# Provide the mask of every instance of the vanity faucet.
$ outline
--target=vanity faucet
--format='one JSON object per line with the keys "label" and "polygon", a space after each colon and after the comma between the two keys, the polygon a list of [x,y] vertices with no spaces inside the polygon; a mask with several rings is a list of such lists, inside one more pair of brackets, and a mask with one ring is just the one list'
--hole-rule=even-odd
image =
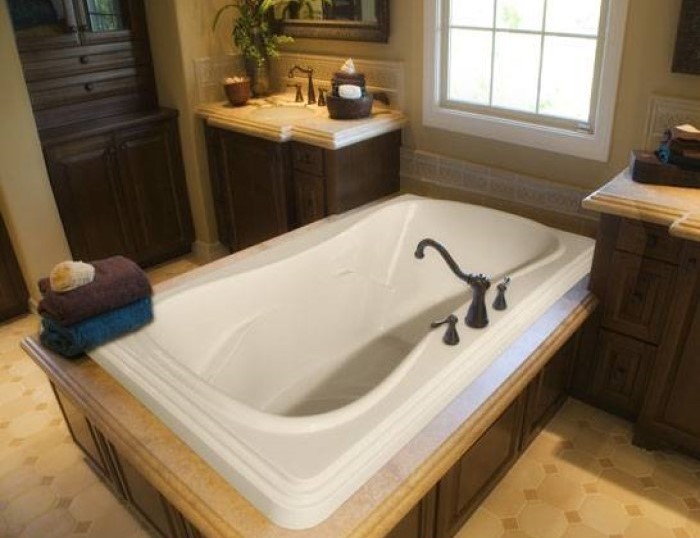
{"label": "vanity faucet", "polygon": [[313,82],[313,71],[312,67],[304,68],[298,65],[294,65],[288,72],[288,78],[294,78],[296,70],[300,72],[307,75],[308,79],[308,85],[307,104],[316,104],[316,99],[315,92]]}
{"label": "vanity faucet", "polygon": [[444,246],[432,239],[427,238],[420,241],[416,248],[415,257],[421,260],[425,256],[424,252],[426,247],[432,247],[441,255],[448,266],[457,277],[468,284],[472,289],[473,294],[472,301],[469,307],[466,315],[465,322],[469,327],[476,328],[483,328],[487,326],[489,322],[485,299],[486,291],[490,288],[491,282],[489,278],[483,274],[464,273],[460,268]]}

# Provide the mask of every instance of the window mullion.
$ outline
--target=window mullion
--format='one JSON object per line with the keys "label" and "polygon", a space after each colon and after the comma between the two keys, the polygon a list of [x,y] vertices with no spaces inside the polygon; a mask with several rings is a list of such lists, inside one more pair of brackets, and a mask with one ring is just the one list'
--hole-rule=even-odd
{"label": "window mullion", "polygon": [[540,106],[542,82],[542,77],[544,54],[545,35],[546,27],[546,20],[548,5],[548,0],[544,0],[541,34],[541,41],[538,76],[536,100],[536,113],[540,114]]}
{"label": "window mullion", "polygon": [[493,93],[495,65],[495,58],[496,36],[496,28],[497,12],[498,4],[499,0],[494,0],[494,4],[492,26],[492,38],[491,61],[490,83],[489,90],[489,105],[492,106],[493,104]]}

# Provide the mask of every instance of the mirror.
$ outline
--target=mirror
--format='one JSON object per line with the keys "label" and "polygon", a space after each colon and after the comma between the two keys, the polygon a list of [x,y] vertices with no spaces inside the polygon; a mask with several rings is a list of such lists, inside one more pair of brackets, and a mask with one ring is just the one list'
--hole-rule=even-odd
{"label": "mirror", "polygon": [[389,33],[389,0],[299,0],[289,3],[275,14],[281,22],[283,33],[293,37],[363,41],[387,42]]}
{"label": "mirror", "polygon": [[89,21],[91,31],[96,32],[104,32],[124,30],[127,29],[121,0],[86,0],[85,5],[87,17]]}

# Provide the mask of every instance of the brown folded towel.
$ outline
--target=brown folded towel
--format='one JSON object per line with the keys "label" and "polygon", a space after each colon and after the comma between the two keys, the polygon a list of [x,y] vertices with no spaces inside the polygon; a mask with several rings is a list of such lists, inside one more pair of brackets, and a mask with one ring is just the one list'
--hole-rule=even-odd
{"label": "brown folded towel", "polygon": [[39,313],[65,326],[69,326],[94,316],[123,306],[151,295],[152,291],[146,274],[132,261],[120,255],[91,263],[95,268],[95,278],[92,282],[74,290],[63,293],[52,292],[48,278],[41,279],[38,284],[43,297],[38,306]]}

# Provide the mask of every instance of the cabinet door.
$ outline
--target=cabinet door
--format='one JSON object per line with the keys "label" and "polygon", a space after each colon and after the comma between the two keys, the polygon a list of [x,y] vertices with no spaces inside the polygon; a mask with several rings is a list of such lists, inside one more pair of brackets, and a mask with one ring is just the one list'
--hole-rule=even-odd
{"label": "cabinet door", "polygon": [[115,154],[110,136],[96,136],[52,147],[45,152],[50,180],[61,218],[73,256],[77,260],[94,260],[118,254],[133,256],[134,250],[128,220],[123,190],[119,182]]}
{"label": "cabinet door", "polygon": [[325,178],[312,175],[294,170],[294,177],[295,208],[296,210],[297,224],[302,226],[323,218],[326,216],[325,201]]}
{"label": "cabinet door", "polygon": [[113,461],[128,502],[136,511],[143,518],[164,538],[184,538],[181,516],[168,502],[152,484],[130,463],[128,459],[119,454],[113,446],[109,445],[110,456]]}
{"label": "cabinet door", "polygon": [[523,431],[523,437],[521,445],[523,449],[531,442],[565,401],[572,366],[577,347],[578,339],[576,334],[566,343],[532,381],[526,391],[526,398]]}
{"label": "cabinet door", "polygon": [[669,303],[674,285],[676,270],[674,266],[627,253],[615,252],[612,259],[612,270],[608,277],[608,288],[604,306],[603,321],[604,326],[627,335],[655,344],[659,342],[663,333]]}
{"label": "cabinet door", "polygon": [[435,538],[434,530],[437,490],[433,489],[417,504],[385,538]]}
{"label": "cabinet door", "polygon": [[92,424],[78,405],[68,396],[52,383],[51,385],[70,433],[74,441],[83,452],[90,467],[101,476],[118,496],[123,498],[123,492],[110,464],[104,437]]}
{"label": "cabinet door", "polygon": [[73,0],[59,0],[55,1],[47,0],[8,0],[8,6],[14,29],[19,51],[47,49],[48,50],[64,47],[78,46],[80,43],[77,20]]}
{"label": "cabinet door", "polygon": [[466,453],[438,484],[438,503],[435,535],[440,538],[448,538],[454,535],[512,465],[518,457],[522,420],[522,398],[518,398]]}
{"label": "cabinet door", "polygon": [[74,0],[81,43],[86,44],[93,44],[127,40],[142,39],[146,37],[145,14],[142,1],[130,0]]}
{"label": "cabinet door", "polygon": [[693,244],[681,264],[678,286],[675,292],[675,300],[670,313],[669,331],[657,353],[656,364],[651,376],[650,387],[640,418],[639,431],[642,441],[652,445],[659,444],[674,446],[700,457],[700,393],[697,386],[700,379],[700,275],[698,269],[700,262],[700,246]]}
{"label": "cabinet door", "polygon": [[231,250],[241,250],[289,231],[290,223],[288,204],[291,200],[291,187],[289,150],[286,145],[223,130],[216,130],[219,161],[220,195],[224,197],[224,203],[218,206],[228,212],[232,229],[220,234],[229,238]]}
{"label": "cabinet door", "polygon": [[28,307],[28,293],[8,234],[1,216],[0,217],[0,320],[5,320],[23,313],[27,311]]}
{"label": "cabinet door", "polygon": [[117,135],[117,158],[121,180],[128,200],[128,211],[132,222],[136,259],[143,265],[150,265],[190,251],[193,238],[192,222],[175,119],[142,128],[124,131]]}
{"label": "cabinet door", "polygon": [[632,419],[636,418],[641,406],[648,380],[648,373],[653,363],[655,347],[634,339],[608,331],[600,330],[597,350],[599,360],[592,384],[592,396],[596,403],[605,409],[626,417]]}

